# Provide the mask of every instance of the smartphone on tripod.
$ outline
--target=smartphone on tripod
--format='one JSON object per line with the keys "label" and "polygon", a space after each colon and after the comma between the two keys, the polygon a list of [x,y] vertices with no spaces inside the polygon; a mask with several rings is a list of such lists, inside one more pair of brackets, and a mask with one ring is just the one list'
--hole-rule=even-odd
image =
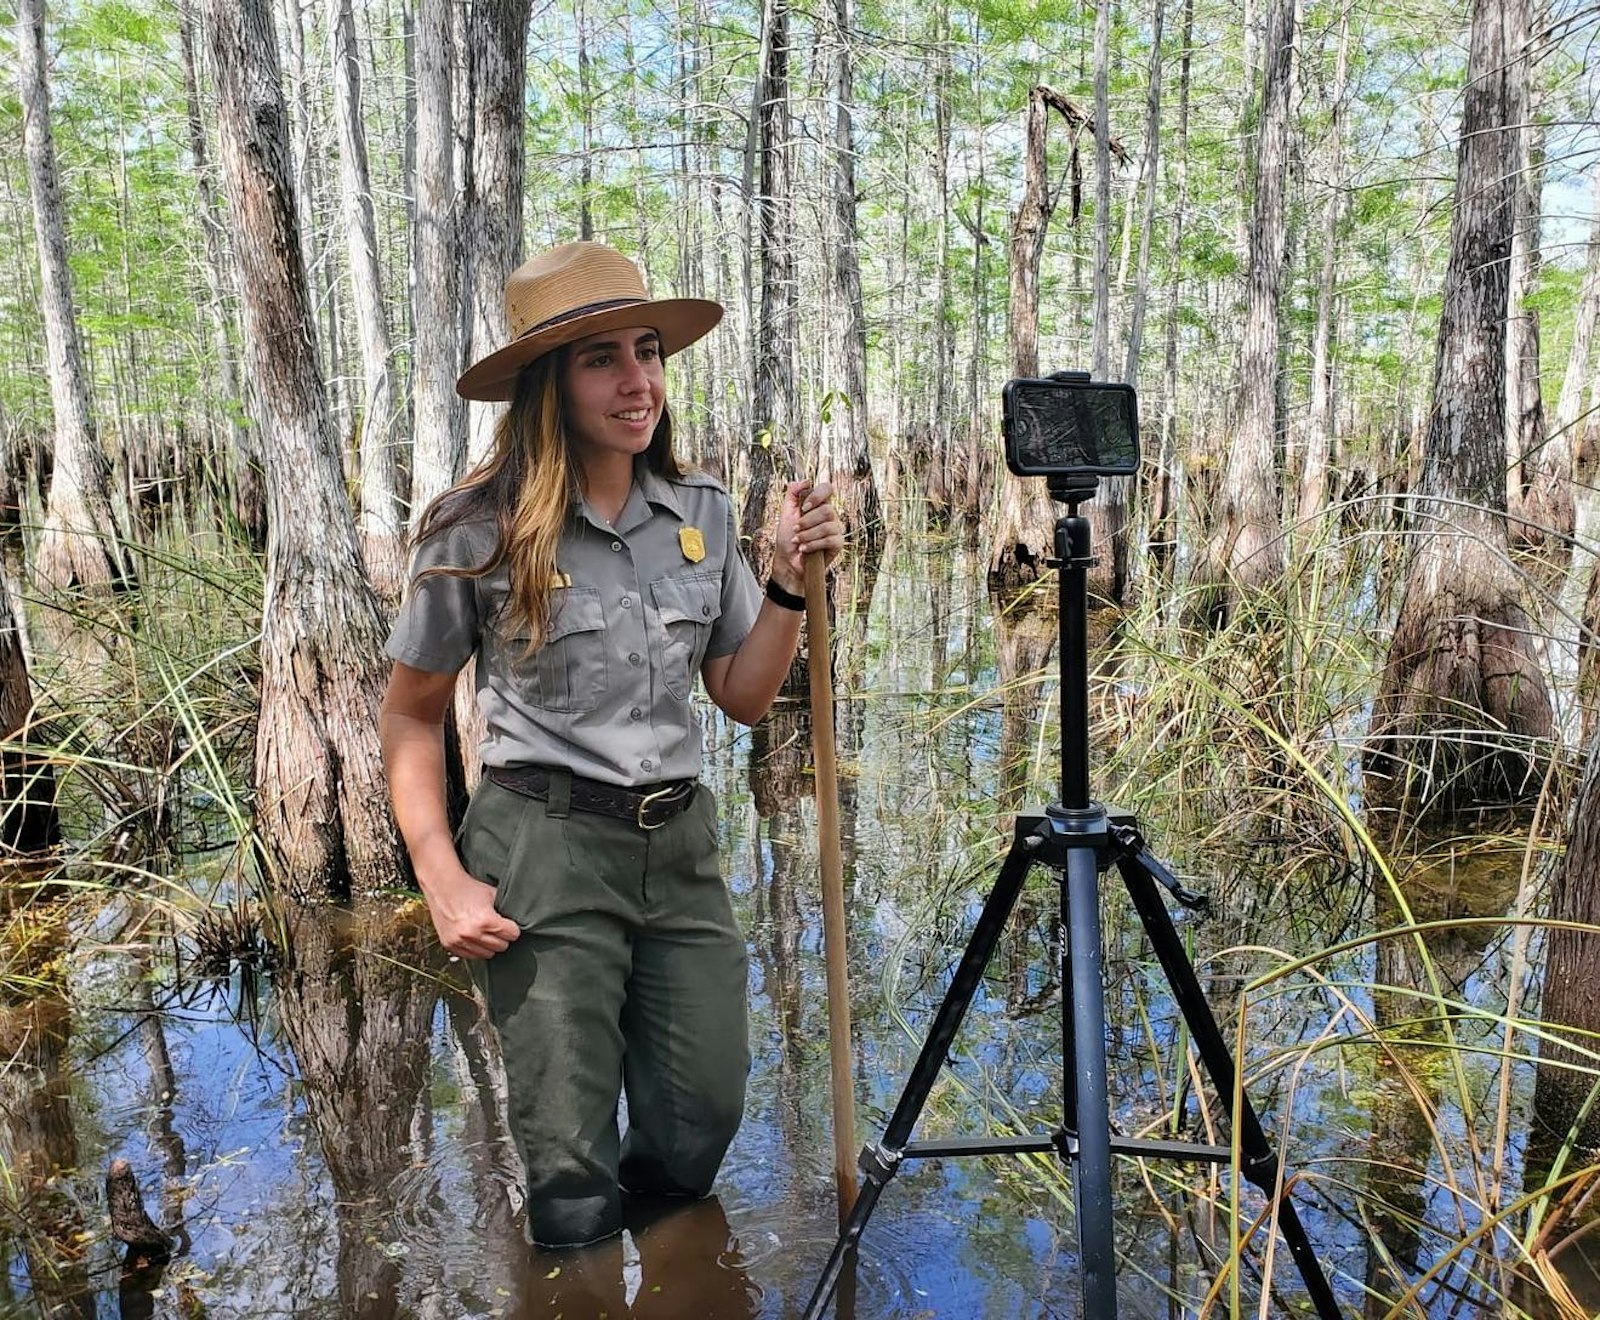
{"label": "smartphone on tripod", "polygon": [[1077,477],[1128,476],[1136,473],[1140,464],[1137,393],[1127,384],[1092,381],[1087,372],[1061,371],[1044,378],[1019,378],[1008,381],[1002,391],[1002,428],[1007,468],[1018,476]]}

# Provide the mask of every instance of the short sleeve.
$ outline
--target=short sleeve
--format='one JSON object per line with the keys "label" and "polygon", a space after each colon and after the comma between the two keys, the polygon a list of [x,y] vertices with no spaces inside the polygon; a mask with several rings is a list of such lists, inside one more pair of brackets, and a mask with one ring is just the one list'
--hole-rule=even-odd
{"label": "short sleeve", "polygon": [[753,572],[740,548],[730,500],[723,496],[728,517],[721,585],[721,613],[715,624],[705,653],[708,658],[731,654],[738,649],[754,625],[761,603],[761,593]]}
{"label": "short sleeve", "polygon": [[445,673],[459,671],[478,649],[482,626],[476,579],[440,574],[423,575],[429,568],[470,568],[483,561],[486,553],[481,534],[475,536],[471,524],[457,524],[421,542],[413,556],[407,593],[386,644],[386,653],[394,660],[428,672]]}

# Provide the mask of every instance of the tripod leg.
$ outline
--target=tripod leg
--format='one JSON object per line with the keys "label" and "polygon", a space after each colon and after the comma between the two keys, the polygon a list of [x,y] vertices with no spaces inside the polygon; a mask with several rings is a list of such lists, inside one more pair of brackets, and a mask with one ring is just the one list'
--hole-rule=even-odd
{"label": "tripod leg", "polygon": [[1068,919],[1063,954],[1063,994],[1071,997],[1071,1013],[1063,1015],[1064,1052],[1071,1070],[1064,1074],[1064,1087],[1073,1097],[1070,1110],[1077,1137],[1072,1176],[1077,1219],[1084,1314],[1099,1320],[1114,1320],[1117,1313],[1104,1000],[1098,870],[1093,846],[1069,848],[1063,878],[1063,909]]}
{"label": "tripod leg", "polygon": [[896,1154],[908,1141],[926,1099],[948,1059],[950,1049],[1012,911],[1031,862],[1022,821],[1018,822],[1017,835],[988,897],[919,1054],[905,1088],[885,1130],[882,1147]]}
{"label": "tripod leg", "polygon": [[[820,1320],[846,1272],[854,1273],[859,1240],[887,1180],[869,1175],[862,1184],[849,1214],[805,1309],[804,1320]],[[839,1316],[844,1317],[846,1313],[842,1297]]]}
{"label": "tripod leg", "polygon": [[1009,918],[1032,861],[1038,819],[1018,818],[1014,840],[978,920],[881,1141],[864,1149],[861,1162],[864,1180],[804,1314],[807,1320],[819,1318],[832,1298],[849,1252],[854,1251],[884,1186],[892,1178],[921,1111],[942,1068],[994,950]]}
{"label": "tripod leg", "polygon": [[[1120,857],[1116,863],[1185,1019],[1203,1064],[1239,1137],[1244,1176],[1271,1198],[1279,1192],[1279,1169],[1276,1155],[1247,1096],[1241,1090],[1239,1112],[1234,1111],[1235,1084],[1239,1075],[1237,1064],[1211,1010],[1170,915],[1157,890],[1157,876],[1166,872],[1146,850],[1134,857]],[[1321,1320],[1341,1320],[1339,1305],[1293,1204],[1286,1197],[1278,1200],[1278,1224]]]}

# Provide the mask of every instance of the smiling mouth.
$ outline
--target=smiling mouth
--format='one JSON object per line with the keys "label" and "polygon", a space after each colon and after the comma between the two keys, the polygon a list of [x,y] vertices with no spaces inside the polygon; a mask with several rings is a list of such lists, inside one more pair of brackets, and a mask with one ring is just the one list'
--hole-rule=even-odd
{"label": "smiling mouth", "polygon": [[621,412],[613,415],[619,419],[631,422],[641,421],[647,419],[649,415],[649,410],[644,409]]}

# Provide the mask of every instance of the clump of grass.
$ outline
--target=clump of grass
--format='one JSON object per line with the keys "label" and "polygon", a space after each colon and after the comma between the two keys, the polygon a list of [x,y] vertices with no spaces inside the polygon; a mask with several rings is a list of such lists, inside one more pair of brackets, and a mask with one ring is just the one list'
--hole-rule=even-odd
{"label": "clump of grass", "polygon": [[230,976],[235,967],[245,966],[258,971],[274,971],[281,963],[279,946],[269,934],[273,927],[258,905],[249,902],[241,892],[232,903],[214,905],[201,910],[190,936],[194,951],[193,969],[203,979],[222,980]]}
{"label": "clump of grass", "polygon": [[23,892],[30,903],[68,894],[85,903],[137,894],[165,911],[178,928],[224,929],[258,886],[259,869],[248,796],[255,719],[261,595],[261,569],[247,548],[205,528],[171,522],[134,548],[140,562],[138,590],[108,597],[63,593],[27,596],[35,709],[28,735],[30,754],[48,759],[56,781],[65,842],[56,855],[33,866]]}
{"label": "clump of grass", "polygon": [[240,785],[247,783],[254,723],[260,607],[260,572],[257,563],[222,540],[198,544],[187,530],[170,525],[153,544],[142,545],[139,591],[93,602],[65,596],[38,596],[29,601],[39,642],[34,674],[41,734],[53,752],[73,859],[91,864],[96,857],[165,861],[247,837],[249,819]]}

